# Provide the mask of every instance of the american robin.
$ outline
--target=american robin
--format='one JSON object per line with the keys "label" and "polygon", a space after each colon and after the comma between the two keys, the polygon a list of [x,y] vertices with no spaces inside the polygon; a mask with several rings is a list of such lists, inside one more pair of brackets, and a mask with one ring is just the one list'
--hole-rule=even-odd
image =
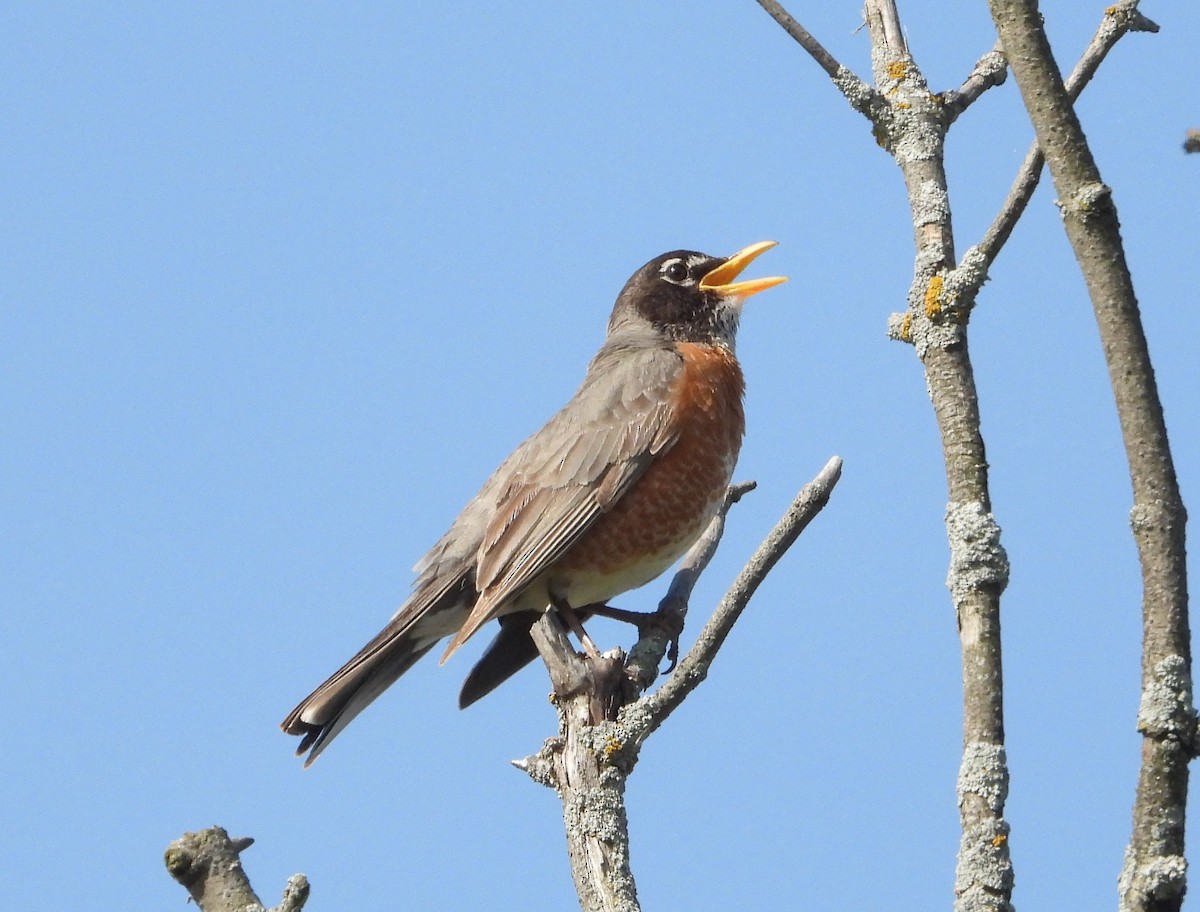
{"label": "american robin", "polygon": [[786,281],[782,276],[734,282],[746,266],[776,242],[759,242],[724,259],[686,250],[659,255],[633,274],[617,298],[603,344],[570,402],[505,460],[416,567],[415,590],[382,631],[290,713],[280,727],[302,738],[296,754],[309,750],[307,766],[350,721],[443,638],[451,637],[443,662],[488,621],[499,618],[502,629],[464,683],[459,705],[466,707],[537,656],[529,632],[536,619],[552,606],[564,614],[578,608],[586,614],[622,592],[644,585],[670,567],[698,537],[720,506],[738,455],[744,430],[743,377],[734,349],[742,302],[752,295]]}

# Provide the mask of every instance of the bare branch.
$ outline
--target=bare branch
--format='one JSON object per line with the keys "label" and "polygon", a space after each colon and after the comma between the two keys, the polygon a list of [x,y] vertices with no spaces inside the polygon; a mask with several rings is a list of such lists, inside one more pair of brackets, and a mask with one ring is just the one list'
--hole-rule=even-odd
{"label": "bare branch", "polygon": [[911,56],[903,32],[896,3],[891,0],[866,0],[865,11],[868,27],[872,35],[872,46],[876,51],[884,50],[891,59],[899,59]]}
{"label": "bare branch", "polygon": [[959,89],[943,93],[942,97],[947,126],[954,122],[961,114],[988,89],[1003,84],[1007,77],[1007,61],[998,42],[993,49],[979,59],[968,78]]}
{"label": "bare branch", "polygon": [[[242,837],[231,839],[225,830],[218,826],[205,830],[185,834],[168,846],[164,858],[168,871],[175,880],[188,889],[191,898],[203,912],[265,912],[263,905],[253,890],[241,864],[240,853],[253,844],[253,839]],[[300,912],[309,896],[309,884],[304,875],[298,874],[289,879],[279,905],[271,912]]]}
{"label": "bare branch", "polygon": [[[1119,883],[1121,909],[1131,912],[1179,910],[1186,887],[1184,840],[1189,761],[1193,755],[1195,716],[1193,705],[1186,575],[1185,534],[1186,518],[1139,309],[1124,251],[1112,191],[1105,186],[1057,67],[1034,0],[989,0],[989,5],[1059,197],[1065,231],[1078,260],[1095,311],[1116,404],[1133,486],[1132,528],[1142,566],[1143,594],[1142,712],[1138,719],[1143,738],[1142,760],[1133,814],[1133,831]],[[1135,3],[1118,4],[1121,14],[1139,22]]]}
{"label": "bare branch", "polygon": [[826,504],[841,474],[842,460],[835,455],[825,466],[813,481],[803,487],[787,511],[750,559],[723,598],[702,630],[696,643],[658,691],[644,699],[647,714],[645,736],[657,729],[707,675],[708,668],[755,591],[780,558]]}
{"label": "bare branch", "polygon": [[797,21],[775,0],[758,0],[759,5],[818,63],[831,79],[837,79],[843,68],[833,56]]}
{"label": "bare branch", "polygon": [[879,94],[850,70],[842,65],[798,22],[775,0],[758,0],[759,4],[822,68],[855,109],[873,119],[876,112],[886,108],[886,102]]}
{"label": "bare branch", "polygon": [[[1073,103],[1090,81],[1109,52],[1124,35],[1131,31],[1157,32],[1160,27],[1136,10],[1136,0],[1124,0],[1106,9],[1100,25],[1066,82],[1067,95]],[[1039,145],[1035,140],[1027,153],[1002,208],[977,247],[985,262],[985,275],[1017,223],[1038,185],[1044,160]]]}

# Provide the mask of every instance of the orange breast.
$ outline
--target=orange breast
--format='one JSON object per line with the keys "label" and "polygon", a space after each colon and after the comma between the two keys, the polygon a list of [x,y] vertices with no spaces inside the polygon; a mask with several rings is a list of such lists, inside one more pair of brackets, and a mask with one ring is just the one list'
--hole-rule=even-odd
{"label": "orange breast", "polygon": [[743,376],[734,354],[720,347],[691,343],[677,343],[685,367],[672,390],[679,436],[673,446],[658,456],[641,477],[609,512],[600,517],[556,566],[557,573],[617,578],[613,592],[596,594],[595,599],[606,598],[649,581],[671,565],[693,543],[716,512],[732,476],[744,431]]}

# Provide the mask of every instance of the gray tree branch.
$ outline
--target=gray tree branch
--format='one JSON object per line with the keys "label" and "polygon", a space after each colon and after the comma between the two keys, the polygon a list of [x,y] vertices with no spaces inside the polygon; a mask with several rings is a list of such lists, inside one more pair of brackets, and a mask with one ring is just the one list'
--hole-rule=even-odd
{"label": "gray tree branch", "polygon": [[951,555],[948,582],[958,621],[963,669],[963,755],[958,792],[962,834],[956,871],[956,909],[1009,911],[1013,878],[1004,807],[1009,779],[1004,744],[1000,597],[1008,580],[1008,566],[991,506],[986,455],[980,429],[979,404],[966,335],[970,304],[982,280],[980,263],[970,256],[956,266],[949,194],[944,165],[944,144],[947,122],[904,43],[894,2],[867,0],[867,13],[876,88],[893,104],[892,116],[876,125],[901,170],[908,192],[915,232],[915,273],[899,337],[913,341],[922,362],[942,441],[949,498],[945,515]]}
{"label": "gray tree branch", "polygon": [[[240,854],[255,841],[248,837],[230,838],[222,827],[213,827],[202,831],[186,833],[171,843],[165,851],[164,860],[170,875],[187,889],[192,899],[203,912],[267,912],[252,888],[241,864]],[[285,887],[281,902],[269,912],[300,912],[309,896],[309,884],[303,873],[291,876]]]}
{"label": "gray tree branch", "polygon": [[[1158,32],[1159,26],[1137,11],[1137,0],[1123,0],[1105,9],[1100,26],[1066,82],[1067,96],[1073,103],[1090,81],[1109,52],[1124,35],[1131,31]],[[1020,218],[1039,183],[1044,159],[1036,139],[1027,153],[1001,210],[977,247],[986,267],[990,267]]]}
{"label": "gray tree branch", "polygon": [[[889,320],[891,337],[913,343],[924,369],[942,441],[949,497],[945,519],[952,558],[947,581],[956,610],[962,650],[964,699],[964,749],[958,784],[962,833],[956,879],[956,908],[1009,910],[1013,880],[1004,812],[1009,778],[1004,746],[1000,597],[1008,578],[1008,565],[991,508],[986,458],[979,422],[979,407],[967,341],[967,320],[990,267],[1035,189],[1042,162],[1034,150],[1027,158],[1002,210],[981,244],[969,249],[956,264],[948,187],[943,165],[945,132],[958,115],[986,89],[1001,82],[1009,46],[985,54],[959,90],[932,96],[907,47],[894,0],[866,0],[866,19],[871,38],[874,89],[863,89],[844,77],[834,83],[871,122],[876,140],[894,156],[908,189],[917,255],[906,311]],[[1128,31],[1157,28],[1136,11],[1136,4],[1125,0],[1109,8],[1097,33],[1072,77],[1074,93],[1082,90],[1110,48]],[[808,34],[783,11],[767,9],[792,34]],[[815,40],[799,42],[811,53]]]}
{"label": "gray tree branch", "polygon": [[942,94],[942,101],[947,127],[989,88],[1003,84],[1007,77],[1007,61],[997,41],[996,46],[982,57],[976,64],[972,72],[958,90],[953,90]]}
{"label": "gray tree branch", "polygon": [[[992,15],[1054,182],[1066,233],[1080,266],[1095,311],[1130,470],[1134,504],[1130,515],[1143,576],[1142,700],[1138,726],[1143,735],[1142,759],[1133,812],[1133,831],[1119,883],[1122,910],[1179,910],[1186,885],[1184,841],[1188,764],[1195,751],[1195,712],[1193,706],[1185,553],[1186,512],[1178,486],[1165,423],[1131,276],[1127,265],[1112,191],[1104,184],[1056,65],[1035,0],[989,0]],[[1135,3],[1123,7],[1136,16]]]}

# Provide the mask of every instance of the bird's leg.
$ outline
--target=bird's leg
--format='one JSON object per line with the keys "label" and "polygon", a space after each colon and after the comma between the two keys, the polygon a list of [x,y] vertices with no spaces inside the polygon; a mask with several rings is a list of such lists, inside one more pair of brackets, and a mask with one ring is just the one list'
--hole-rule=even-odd
{"label": "bird's leg", "polygon": [[578,613],[564,598],[551,594],[551,604],[564,623],[578,638],[585,652],[583,659],[590,672],[589,703],[590,724],[594,725],[604,720],[613,720],[623,704],[624,668],[624,653],[617,649],[612,656],[602,655],[583,627]]}
{"label": "bird's leg", "polygon": [[680,605],[676,599],[665,598],[655,612],[640,612],[613,607],[602,603],[585,606],[582,610],[591,615],[605,617],[635,625],[641,635],[655,628],[662,630],[669,637],[667,658],[670,664],[664,673],[670,673],[675,667],[679,658],[680,640],[684,627],[684,615]]}
{"label": "bird's leg", "polygon": [[564,598],[551,594],[551,603],[570,631],[575,634],[587,656],[592,659],[600,659],[600,652],[584,628],[577,613]]}

